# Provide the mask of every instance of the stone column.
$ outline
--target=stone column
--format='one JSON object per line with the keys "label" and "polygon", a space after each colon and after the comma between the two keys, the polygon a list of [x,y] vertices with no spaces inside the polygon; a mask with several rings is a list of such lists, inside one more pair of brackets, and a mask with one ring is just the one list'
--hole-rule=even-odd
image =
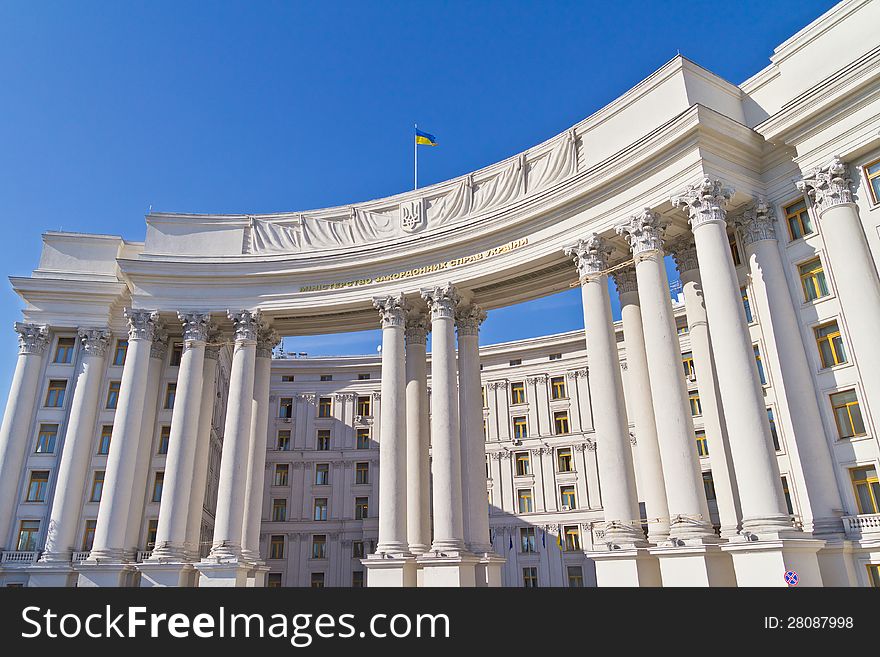
{"label": "stone column", "polygon": [[638,285],[638,296],[645,321],[643,326],[651,393],[655,415],[658,439],[662,461],[670,519],[669,537],[673,539],[716,540],[709,513],[696,450],[695,436],[685,381],[682,375],[681,357],[665,266],[662,240],[666,225],[658,214],[647,208],[616,227],[618,234],[625,236],[633,254]]}
{"label": "stone column", "polygon": [[698,390],[709,451],[709,456],[715,489],[721,536],[727,538],[735,536],[739,531],[741,514],[730,450],[729,440],[712,352],[712,343],[706,313],[695,245],[691,236],[686,236],[671,246],[671,251],[676,262],[683,289],[691,349],[694,357]]}
{"label": "stone column", "polygon": [[665,541],[669,535],[669,510],[667,502],[663,469],[652,400],[644,333],[635,268],[628,267],[615,273],[614,278],[619,293],[627,366],[628,387],[637,440],[638,466],[640,471],[648,524],[648,540],[655,544]]}
{"label": "stone column", "polygon": [[0,511],[0,545],[8,549],[15,549],[14,538],[10,536],[17,505],[13,502],[18,500],[18,487],[25,455],[30,437],[30,423],[37,397],[43,354],[48,342],[48,330],[47,326],[28,323],[15,323],[14,327],[19,339],[19,353],[0,431],[0,499],[5,500]]}
{"label": "stone column", "polygon": [[847,165],[835,156],[829,163],[806,173],[798,188],[808,194],[817,212],[827,261],[834,276],[835,287],[846,322],[850,340],[850,355],[862,374],[862,381],[867,399],[867,412],[875,416],[875,423],[880,416],[880,377],[875,375],[880,369],[880,342],[877,337],[880,320],[880,281],[875,263],[864,233],[864,227],[853,199]]}
{"label": "stone column", "polygon": [[430,513],[430,467],[429,450],[430,435],[427,382],[426,346],[428,327],[428,320],[424,313],[416,313],[407,319],[405,330],[406,352],[406,387],[407,525],[407,539],[410,553],[421,554],[429,550],[431,540]]}
{"label": "stone column", "polygon": [[[106,328],[79,328],[78,335],[83,351],[82,363],[76,382],[56,480],[48,527],[45,550],[39,559],[42,563],[69,563],[74,546],[82,502],[81,492],[86,484],[93,442],[95,423],[100,395],[106,349],[109,341],[110,333]],[[54,585],[66,585],[66,581]],[[45,581],[43,585],[52,585]]]}

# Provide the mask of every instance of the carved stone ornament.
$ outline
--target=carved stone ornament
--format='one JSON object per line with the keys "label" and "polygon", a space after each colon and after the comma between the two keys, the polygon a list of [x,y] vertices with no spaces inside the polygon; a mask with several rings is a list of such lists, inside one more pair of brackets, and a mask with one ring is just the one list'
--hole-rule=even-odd
{"label": "carved stone ornament", "polygon": [[630,443],[634,446],[637,445],[637,439],[634,433],[633,432],[629,432]]}
{"label": "carved stone ornament", "polygon": [[528,384],[538,386],[538,385],[546,383],[549,377],[547,374],[540,374],[534,376],[528,377],[524,380]]}
{"label": "carved stone ornament", "polygon": [[42,354],[48,344],[49,331],[47,326],[30,323],[16,322],[13,329],[18,333],[19,345],[19,354],[37,355]]}
{"label": "carved stone ornament", "polygon": [[168,333],[163,323],[160,322],[158,326],[154,330],[153,339],[151,343],[150,357],[159,360],[164,360],[167,353],[168,341]]}
{"label": "carved stone ornament", "polygon": [[422,299],[426,301],[431,311],[432,321],[443,318],[454,319],[457,308],[461,301],[461,298],[456,288],[450,281],[444,284],[421,290],[420,292]]}
{"label": "carved stone ornament", "polygon": [[688,234],[680,237],[669,244],[668,249],[676,263],[676,267],[680,274],[690,271],[699,270],[699,265],[695,243],[692,234]]}
{"label": "carved stone ornament", "polygon": [[234,340],[237,342],[256,342],[258,338],[258,334],[262,326],[262,316],[260,310],[242,310],[234,312],[230,310],[226,312],[228,317],[233,323],[234,329]]}
{"label": "carved stone ornament", "polygon": [[404,327],[408,308],[406,300],[402,293],[379,297],[374,297],[372,301],[373,305],[379,312],[381,328]]}
{"label": "carved stone ornament", "polygon": [[764,240],[777,240],[775,228],[775,219],[772,207],[768,205],[764,199],[758,199],[754,206],[748,209],[740,216],[735,219],[734,223],[739,231],[745,246]]}
{"label": "carved stone ornament", "polygon": [[409,316],[406,320],[405,325],[405,340],[407,345],[412,344],[416,344],[425,345],[427,341],[427,335],[429,331],[429,324],[428,317],[423,313]]}
{"label": "carved stone ornament", "polygon": [[456,323],[459,336],[478,336],[480,326],[487,316],[487,313],[479,306],[475,304],[471,304],[468,308],[458,313],[456,317]]}
{"label": "carved stone ornament", "polygon": [[281,338],[275,329],[265,326],[258,331],[257,340],[256,357],[271,358],[272,350],[281,342]]}
{"label": "carved stone ornament", "polygon": [[608,257],[612,251],[606,240],[597,234],[594,233],[585,239],[578,240],[576,244],[564,248],[564,254],[573,260],[578,270],[579,275],[582,280],[598,275],[608,268]]}
{"label": "carved stone ornament", "polygon": [[129,326],[129,340],[153,340],[156,327],[159,320],[159,315],[158,311],[138,310],[126,308],[122,311],[124,316],[128,320]]}
{"label": "carved stone ornament", "polygon": [[734,193],[733,189],[724,187],[719,180],[713,180],[706,175],[703,180],[698,184],[688,186],[682,193],[670,199],[673,207],[680,208],[687,213],[692,230],[696,230],[699,226],[709,223],[726,221],[726,208]]}
{"label": "carved stone ornament", "polygon": [[78,336],[82,345],[87,355],[91,356],[100,357],[104,356],[111,337],[110,331],[105,328],[78,328]]}
{"label": "carved stone ornament", "polygon": [[376,402],[380,401],[381,397],[381,392],[377,391],[375,391],[371,393],[372,401]]}
{"label": "carved stone ornament", "polygon": [[566,376],[571,379],[583,378],[587,378],[589,373],[588,368],[581,368],[583,369],[574,370],[566,372]]}
{"label": "carved stone ornament", "polygon": [[632,216],[615,227],[616,233],[624,237],[634,256],[650,252],[662,251],[663,245],[663,236],[668,225],[668,221],[664,220],[660,215],[649,208],[645,208],[638,214]]}
{"label": "carved stone ornament", "polygon": [[838,156],[834,156],[828,164],[814,169],[805,174],[804,178],[796,184],[797,188],[808,195],[820,213],[829,208],[840,204],[853,203],[853,197],[850,185],[852,181],[847,174],[847,166]]}
{"label": "carved stone ornament", "polygon": [[356,393],[352,392],[342,392],[335,394],[335,400],[338,402],[352,401],[357,397]]}
{"label": "carved stone ornament", "polygon": [[618,291],[620,295],[631,292],[637,292],[638,288],[636,274],[634,266],[629,266],[613,273],[613,277]]}
{"label": "carved stone ornament", "polygon": [[494,390],[502,389],[506,389],[509,383],[506,379],[502,381],[496,381],[487,383],[487,388]]}
{"label": "carved stone ornament", "polygon": [[183,335],[184,345],[188,342],[206,342],[210,325],[210,314],[199,312],[179,312],[178,317],[183,326]]}
{"label": "carved stone ornament", "polygon": [[401,227],[405,232],[413,233],[418,231],[425,227],[426,223],[426,216],[424,199],[421,198],[414,200],[405,201],[400,204],[400,219]]}

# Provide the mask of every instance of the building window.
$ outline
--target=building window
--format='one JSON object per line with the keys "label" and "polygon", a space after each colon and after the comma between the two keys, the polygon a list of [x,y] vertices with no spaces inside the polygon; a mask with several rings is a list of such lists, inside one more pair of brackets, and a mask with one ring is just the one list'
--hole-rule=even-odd
{"label": "building window", "polygon": [[369,429],[359,428],[356,434],[357,443],[356,445],[357,449],[369,449],[370,445],[370,433]]}
{"label": "building window", "polygon": [[365,554],[364,543],[363,541],[352,541],[352,558],[364,558]]}
{"label": "building window", "polygon": [[737,244],[735,234],[731,234],[729,237],[729,243],[733,262],[735,266],[739,266],[742,264],[739,250]]}
{"label": "building window", "polygon": [[318,412],[318,418],[330,418],[331,416],[332,403],[331,398],[327,397],[319,397]]}
{"label": "building window", "polygon": [[310,588],[324,588],[325,584],[325,576],[323,572],[311,572]]}
{"label": "building window", "polygon": [[267,588],[282,588],[282,573],[269,573],[267,576]]}
{"label": "building window", "polygon": [[45,407],[58,408],[63,407],[66,388],[66,380],[50,380],[45,403]]}
{"label": "building window", "polygon": [[168,383],[166,388],[166,392],[164,402],[164,409],[173,409],[174,404],[176,395],[176,383]]}
{"label": "building window", "polygon": [[770,427],[771,435],[773,442],[774,448],[777,452],[782,450],[779,441],[778,431],[773,412],[772,408],[767,408],[768,421]]}
{"label": "building window", "polygon": [[554,413],[554,426],[556,435],[564,435],[570,433],[569,419],[567,411],[558,411]]}
{"label": "building window", "polygon": [[370,373],[359,373],[357,379],[357,380],[361,381],[366,380],[370,380],[371,376],[370,377]]}
{"label": "building window", "polygon": [[109,381],[108,392],[106,402],[106,409],[112,410],[117,408],[120,389],[120,381]]}
{"label": "building window", "polygon": [[511,404],[522,404],[526,402],[525,393],[525,388],[523,382],[518,382],[516,383],[511,383],[510,387],[511,397]]}
{"label": "building window", "polygon": [[562,353],[556,352],[558,353],[553,353],[549,355],[549,359],[550,361],[561,360],[562,358]]}
{"label": "building window", "polygon": [[702,474],[702,479],[705,493],[707,500],[716,500],[716,493],[714,485],[714,481],[713,476],[711,471],[704,471]]}
{"label": "building window", "polygon": [[567,485],[560,487],[561,503],[563,507],[563,510],[569,509],[574,510],[577,506],[576,500],[575,485]]}
{"label": "building window", "polygon": [[368,518],[368,497],[356,497],[355,500],[355,520],[363,520]]}
{"label": "building window", "polygon": [[294,382],[295,380],[295,376],[293,375],[282,375],[281,378],[281,382]]}
{"label": "building window", "polygon": [[820,260],[818,257],[800,265],[798,269],[804,295],[805,301],[809,302],[823,297],[828,296],[829,292],[823,268]]}
{"label": "building window", "polygon": [[164,479],[164,472],[160,471],[155,474],[153,489],[151,498],[152,502],[161,502],[162,491]]}
{"label": "building window", "polygon": [[364,588],[364,571],[352,571],[352,588]]}
{"label": "building window", "polygon": [[97,452],[98,455],[107,455],[109,452],[111,442],[113,425],[104,425],[101,430]]}
{"label": "building window", "polygon": [[102,469],[94,472],[92,484],[89,499],[90,502],[98,502],[101,500],[104,481],[105,473]]}
{"label": "building window", "polygon": [[783,492],[788,514],[790,515],[794,515],[794,510],[790,493],[787,477],[781,476],[781,481]]}
{"label": "building window", "polygon": [[311,559],[326,559],[326,535],[313,535],[312,540],[312,552]]}
{"label": "building window", "polygon": [[329,463],[317,463],[315,466],[315,485],[329,485]]}
{"label": "building window", "polygon": [[84,528],[83,539],[81,546],[81,551],[91,551],[93,544],[96,525],[96,519],[86,519]]}
{"label": "building window", "polygon": [[22,520],[19,527],[17,546],[17,551],[34,551],[36,548],[37,540],[40,524],[40,520]]}
{"label": "building window", "polygon": [[566,526],[563,528],[564,536],[564,541],[563,545],[565,551],[578,551],[581,549],[580,542],[580,535],[578,527],[575,525],[570,526]]}
{"label": "building window", "polygon": [[54,449],[57,437],[58,429],[59,425],[55,424],[41,424],[39,429],[37,442],[35,452],[49,454],[54,453]]}
{"label": "building window", "polygon": [[115,366],[123,366],[125,363],[128,347],[128,340],[122,339],[116,340],[116,344],[112,364]]}
{"label": "building window", "polygon": [[526,588],[534,588],[538,586],[538,575],[536,567],[527,567],[523,569],[523,586]]}
{"label": "building window", "polygon": [[573,588],[583,588],[583,571],[581,566],[567,566],[568,587]]}
{"label": "building window", "polygon": [[172,344],[170,359],[170,367],[178,367],[181,363],[183,351],[183,343],[177,342]]}
{"label": "building window", "polygon": [[314,509],[313,520],[318,521],[326,521],[328,518],[328,502],[327,498],[314,498]]}
{"label": "building window", "polygon": [[486,390],[486,386],[484,385],[482,386],[481,387],[481,393],[482,405],[483,409],[488,407]]}
{"label": "building window", "polygon": [[170,425],[162,425],[160,429],[159,446],[158,444],[157,454],[160,455],[167,454],[168,450],[171,429]]}
{"label": "building window", "polygon": [[682,355],[682,362],[684,374],[687,380],[692,381],[696,381],[696,376],[694,362],[692,352],[687,352]]}
{"label": "building window", "polygon": [[747,322],[750,324],[754,322],[754,318],[750,304],[750,301],[748,291],[748,286],[741,287],[741,297],[744,309]]}
{"label": "building window", "polygon": [[276,464],[275,467],[273,483],[274,486],[288,486],[289,476],[289,464]]}
{"label": "building window", "polygon": [[46,492],[48,487],[49,471],[32,471],[30,477],[26,499],[27,502],[45,502]]}
{"label": "building window", "polygon": [[272,521],[279,522],[286,521],[287,517],[287,500],[283,498],[276,498],[272,500]]}
{"label": "building window", "polygon": [[685,324],[683,325],[677,326],[677,334],[680,335],[685,335],[689,334],[689,327]]}
{"label": "building window", "polygon": [[513,426],[514,438],[521,440],[527,438],[527,421],[525,417],[513,417]]}
{"label": "building window", "polygon": [[371,416],[371,398],[368,396],[359,396],[357,399],[357,414],[363,416]]}
{"label": "building window", "polygon": [[520,359],[511,359],[509,362],[509,366],[518,366],[522,364],[522,360]]}
{"label": "building window", "polygon": [[269,559],[284,559],[284,554],[285,541],[283,535],[271,535],[270,542]]}
{"label": "building window", "polygon": [[707,439],[704,430],[697,430],[695,433],[697,447],[698,457],[707,457],[709,454]]}
{"label": "building window", "polygon": [[328,375],[324,374],[326,375],[320,375],[320,381],[323,382],[328,382],[333,380],[333,379],[332,375]]}
{"label": "building window", "polygon": [[814,233],[812,222],[805,200],[800,200],[783,208],[791,240],[795,240]]}
{"label": "building window", "polygon": [[369,484],[369,462],[356,462],[355,477],[355,484]]}
{"label": "building window", "polygon": [[874,204],[880,203],[880,160],[877,160],[863,167],[871,194],[872,200]]}
{"label": "building window", "polygon": [[157,535],[158,527],[158,518],[148,519],[146,539],[146,547],[151,550],[155,545]]}
{"label": "building window", "polygon": [[317,431],[317,444],[316,449],[320,451],[330,451],[330,429],[322,429]]}
{"label": "building window", "polygon": [[288,430],[280,430],[277,435],[276,448],[280,451],[288,451],[290,448],[290,440],[291,432]]}
{"label": "building window", "polygon": [[557,450],[557,468],[558,472],[574,472],[572,453],[571,448],[561,448]]}
{"label": "building window", "polygon": [[533,510],[532,493],[531,489],[520,489],[517,491],[518,507],[520,513],[531,513]]}
{"label": "building window", "polygon": [[288,397],[284,398],[281,398],[279,402],[279,418],[286,418],[288,419],[293,417],[293,399]]}
{"label": "building window", "polygon": [[536,546],[535,527],[520,528],[521,550],[522,553],[532,553],[536,552]]}
{"label": "building window", "polygon": [[515,456],[516,462],[516,476],[525,476],[531,474],[530,461],[530,456],[528,452],[517,452]]}
{"label": "building window", "polygon": [[855,389],[850,389],[830,395],[830,398],[840,439],[864,435],[866,431]]}
{"label": "building window", "polygon": [[702,415],[702,410],[700,398],[698,393],[689,393],[689,403],[692,416],[697,416]]}
{"label": "building window", "polygon": [[767,386],[767,380],[762,358],[759,347],[756,343],[753,347],[754,355],[759,377],[760,382],[762,386]]}
{"label": "building window", "polygon": [[69,364],[72,362],[75,345],[75,338],[58,338],[56,345],[56,349],[53,362],[57,364]]}
{"label": "building window", "polygon": [[554,400],[567,398],[567,391],[564,376],[551,377],[551,395]]}
{"label": "building window", "polygon": [[847,357],[838,325],[837,321],[833,321],[819,326],[814,329],[815,336],[817,343],[823,369],[848,362]]}

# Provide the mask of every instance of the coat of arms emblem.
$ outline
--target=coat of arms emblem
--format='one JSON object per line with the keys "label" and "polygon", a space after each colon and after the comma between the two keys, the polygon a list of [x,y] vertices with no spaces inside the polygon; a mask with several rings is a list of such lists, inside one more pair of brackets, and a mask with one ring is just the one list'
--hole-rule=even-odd
{"label": "coat of arms emblem", "polygon": [[407,201],[400,204],[400,213],[401,227],[406,231],[412,233],[417,231],[424,227],[425,223],[425,213],[423,199],[412,201]]}

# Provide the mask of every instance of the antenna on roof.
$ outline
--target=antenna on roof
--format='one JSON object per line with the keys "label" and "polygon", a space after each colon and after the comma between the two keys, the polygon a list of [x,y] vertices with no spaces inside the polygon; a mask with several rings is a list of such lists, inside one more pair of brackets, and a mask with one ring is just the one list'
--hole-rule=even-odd
{"label": "antenna on roof", "polygon": [[148,214],[151,214],[152,210],[152,204],[149,205]]}

